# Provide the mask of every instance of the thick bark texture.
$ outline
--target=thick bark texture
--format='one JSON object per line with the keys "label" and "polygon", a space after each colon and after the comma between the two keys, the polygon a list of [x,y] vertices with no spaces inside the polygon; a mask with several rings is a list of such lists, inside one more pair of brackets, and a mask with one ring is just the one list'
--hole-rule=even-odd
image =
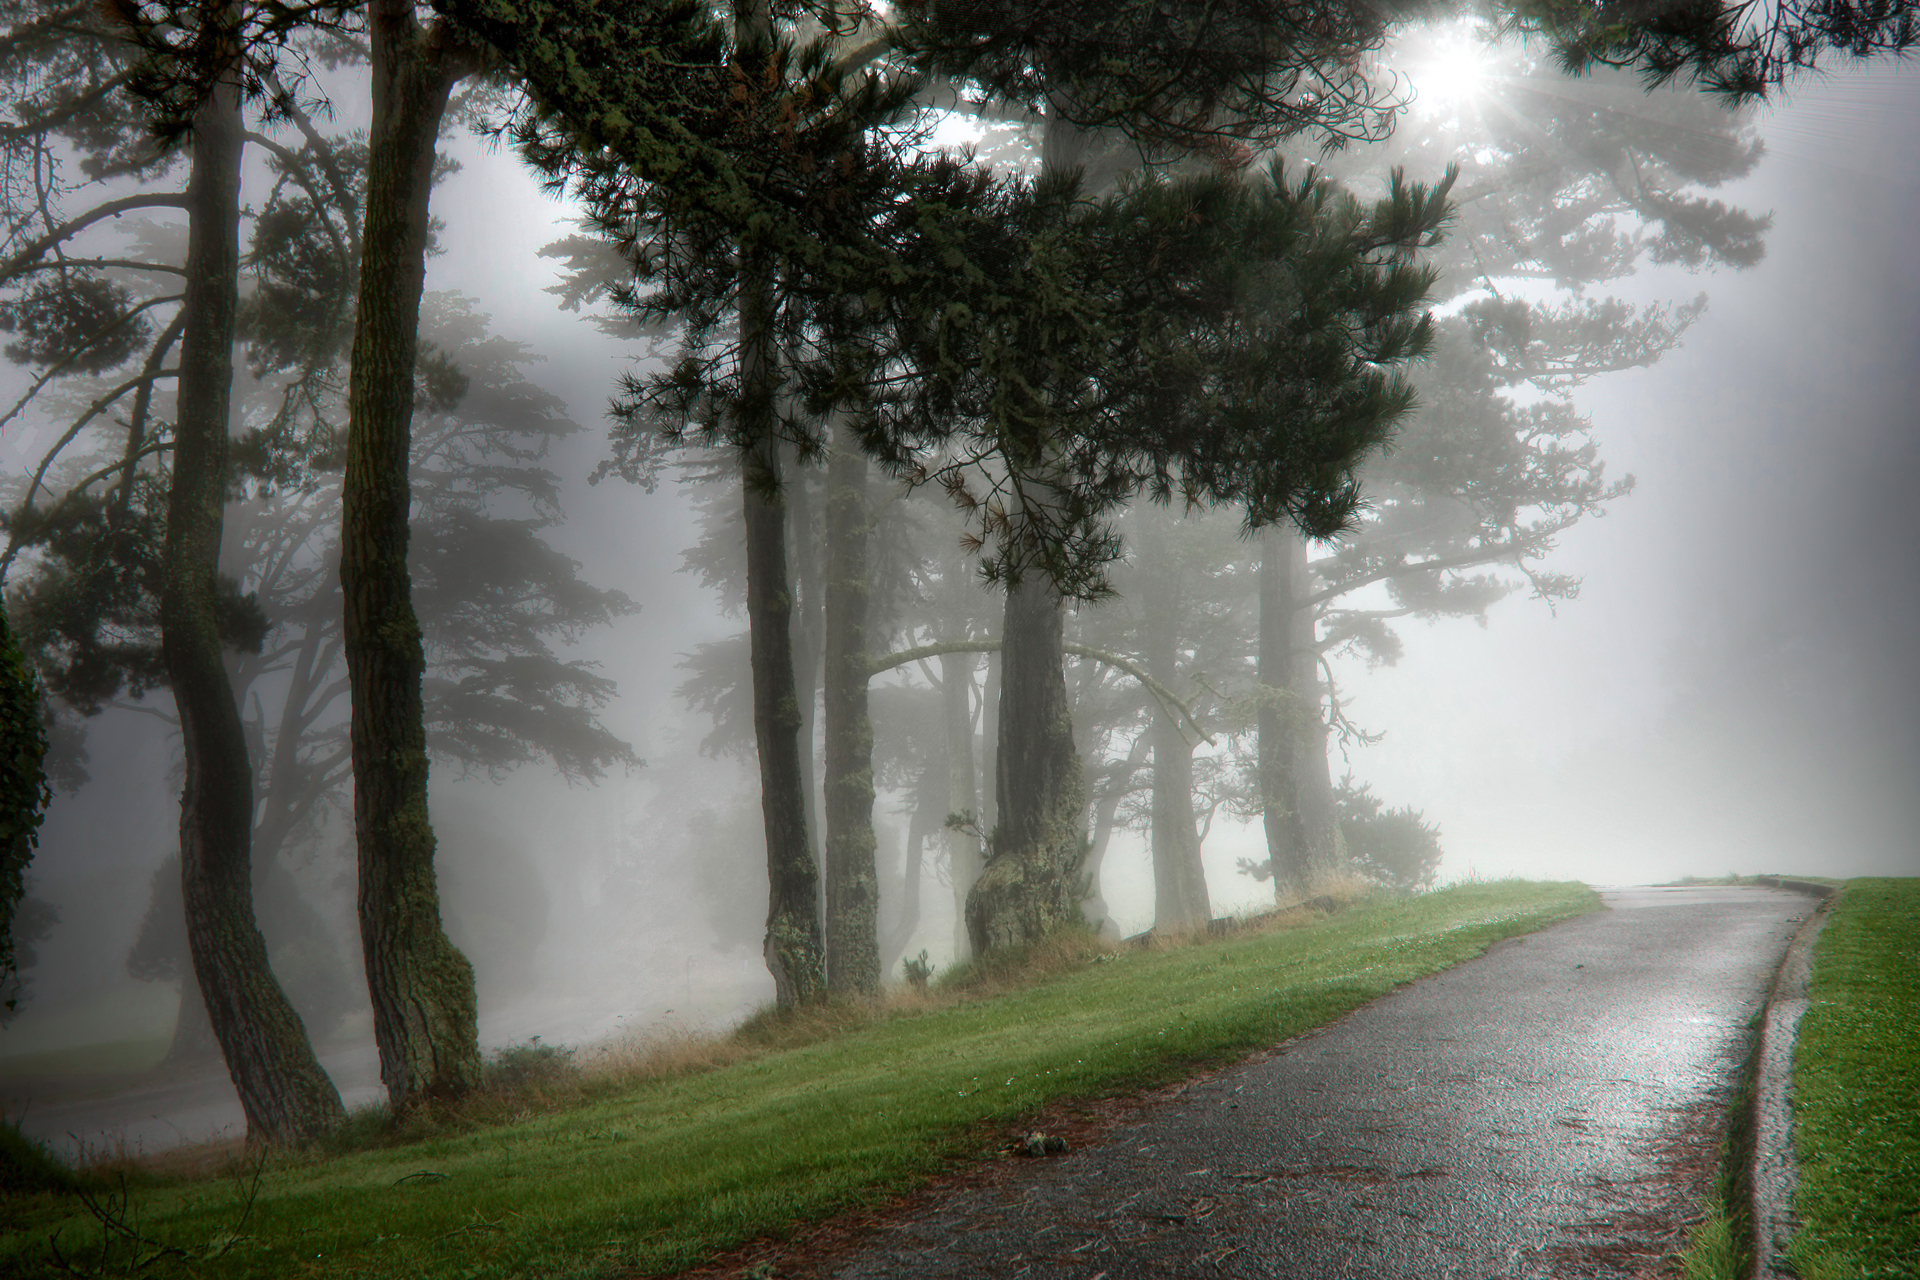
{"label": "thick bark texture", "polygon": [[827,510],[828,563],[825,590],[825,801],[826,835],[825,850],[827,975],[829,990],[836,996],[876,994],[881,976],[877,929],[878,893],[873,824],[872,727],[868,710],[869,663],[867,633],[870,598],[868,555],[871,520],[867,489],[867,460],[849,431],[842,431],[830,465]]}
{"label": "thick bark texture", "polygon": [[803,720],[797,701],[790,633],[792,602],[787,573],[785,498],[780,483],[778,452],[769,434],[761,445],[745,451],[743,486],[748,569],[747,597],[754,714],[770,892],[764,956],[775,983],[777,1005],[788,1008],[820,998],[825,992],[824,954],[818,905],[819,877],[807,836],[805,790],[798,743]]}
{"label": "thick bark texture", "polygon": [[[791,628],[797,705],[802,716],[798,745],[809,847],[818,862],[823,851],[814,843],[825,829],[821,783],[815,760],[817,709],[824,679],[822,665],[827,644],[826,593],[822,580],[818,530],[807,470],[798,466],[794,450],[783,447],[783,470],[788,479],[787,491],[789,571],[795,604]],[[825,910],[825,878],[823,873],[821,910]]]}
{"label": "thick bark texture", "polygon": [[425,665],[421,631],[413,610],[407,564],[410,440],[431,182],[438,132],[451,87],[466,70],[464,58],[414,22],[412,0],[377,0],[369,15],[373,55],[373,110],[362,266],[349,392],[349,424],[341,553],[345,648],[351,688],[360,931],[383,1079],[395,1115],[470,1091],[481,1079],[473,969],[442,929],[434,861],[436,843],[428,813],[428,765],[421,684]]}
{"label": "thick bark texture", "polygon": [[[742,250],[739,293],[740,395],[734,408],[733,435],[741,450],[748,582],[747,594],[754,715],[770,893],[764,957],[775,982],[777,1006],[787,1009],[825,996],[826,978],[819,900],[821,886],[807,821],[809,780],[802,768],[801,729],[807,718],[798,701],[792,635],[794,603],[786,541],[787,498],[778,433],[774,276],[764,257]],[[774,43],[770,6],[763,0],[735,0],[734,25],[742,83],[759,84]]]}
{"label": "thick bark texture", "polygon": [[1259,679],[1263,688],[1258,717],[1260,775],[1264,822],[1278,901],[1288,901],[1305,894],[1314,878],[1333,869],[1339,861],[1335,814],[1326,758],[1326,723],[1322,720],[1315,621],[1306,600],[1310,587],[1305,540],[1291,529],[1269,528],[1261,534]]}
{"label": "thick bark texture", "polygon": [[341,1099],[315,1058],[302,1022],[273,976],[254,914],[251,870],[252,772],[244,731],[226,667],[217,620],[218,566],[229,472],[229,420],[238,272],[238,224],[243,127],[239,86],[223,82],[212,92],[195,117],[188,201],[190,222],[174,448],[161,606],[163,657],[180,719],[186,768],[180,824],[182,891],[189,946],[198,993],[183,983],[182,1001],[201,999],[245,1111],[250,1138],[285,1143],[316,1138],[345,1121]]}
{"label": "thick bark texture", "polygon": [[[973,752],[974,737],[972,707],[974,653],[942,654],[941,669],[948,812],[979,813],[978,791]],[[955,911],[955,960],[971,959],[970,944],[964,924],[966,898],[981,871],[980,838],[971,830],[945,828],[944,837],[949,856]]]}
{"label": "thick bark texture", "polygon": [[[1155,929],[1163,933],[1180,932],[1204,926],[1211,914],[1193,805],[1193,743],[1168,709],[1157,706],[1148,723],[1154,766],[1151,812],[1151,849],[1155,880]],[[1163,541],[1159,547],[1143,541],[1143,556],[1155,548],[1161,552],[1157,573],[1149,573],[1142,601],[1144,618],[1142,637],[1147,670],[1160,684],[1171,687],[1177,675],[1177,622],[1182,613],[1176,565],[1166,557]]]}
{"label": "thick bark texture", "polygon": [[966,901],[967,928],[975,954],[1035,942],[1078,916],[1082,865],[1086,856],[1084,787],[1081,761],[1074,744],[1064,673],[1064,603],[1043,577],[1030,576],[1008,592],[1002,643],[999,742],[997,761],[998,822],[989,859]]}

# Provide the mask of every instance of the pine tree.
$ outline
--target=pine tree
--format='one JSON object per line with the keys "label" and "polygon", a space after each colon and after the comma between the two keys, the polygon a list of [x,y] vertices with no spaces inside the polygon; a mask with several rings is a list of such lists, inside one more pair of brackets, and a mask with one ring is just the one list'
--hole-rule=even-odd
{"label": "pine tree", "polygon": [[[1343,716],[1329,658],[1346,653],[1380,665],[1399,660],[1398,619],[1474,617],[1518,589],[1552,605],[1576,596],[1579,581],[1542,565],[1564,532],[1631,492],[1634,479],[1611,480],[1571,393],[1591,377],[1652,364],[1680,343],[1706,301],[1633,305],[1587,292],[1648,262],[1743,268],[1760,261],[1768,221],[1712,198],[1714,189],[1751,171],[1762,150],[1747,118],[1689,93],[1644,94],[1618,72],[1573,82],[1555,78],[1526,50],[1499,50],[1475,98],[1412,116],[1390,140],[1334,158],[1330,166],[1351,180],[1434,155],[1463,156],[1457,222],[1436,254],[1448,303],[1429,358],[1413,373],[1423,401],[1393,445],[1365,469],[1368,508],[1356,526],[1317,553],[1298,537],[1276,531],[1262,539],[1262,680],[1282,693],[1263,705],[1258,772],[1277,892],[1288,896],[1340,860],[1330,748],[1365,736]],[[1524,299],[1549,282],[1558,294]]]}

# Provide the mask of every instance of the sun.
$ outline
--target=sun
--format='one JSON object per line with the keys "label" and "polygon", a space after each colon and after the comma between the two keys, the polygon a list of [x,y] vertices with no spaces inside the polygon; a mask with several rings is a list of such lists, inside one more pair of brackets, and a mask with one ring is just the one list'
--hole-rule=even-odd
{"label": "sun", "polygon": [[1445,112],[1469,105],[1489,91],[1496,77],[1496,58],[1481,23],[1465,19],[1416,27],[1400,40],[1392,58],[1393,65],[1410,84],[1415,111]]}

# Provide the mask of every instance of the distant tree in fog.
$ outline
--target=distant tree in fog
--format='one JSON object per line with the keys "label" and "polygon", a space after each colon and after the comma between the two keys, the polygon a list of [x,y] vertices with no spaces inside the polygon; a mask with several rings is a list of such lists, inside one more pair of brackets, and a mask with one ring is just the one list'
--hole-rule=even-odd
{"label": "distant tree in fog", "polygon": [[1589,293],[1647,263],[1745,267],[1760,260],[1767,221],[1705,194],[1750,172],[1763,151],[1748,119],[1691,94],[1648,95],[1618,73],[1577,81],[1554,78],[1535,53],[1503,46],[1494,50],[1475,97],[1411,114],[1388,140],[1329,161],[1350,177],[1440,156],[1461,157],[1458,220],[1438,254],[1448,304],[1430,357],[1413,374],[1423,405],[1363,476],[1369,504],[1353,531],[1317,548],[1283,530],[1262,537],[1261,680],[1309,714],[1288,715],[1279,701],[1264,709],[1258,775],[1277,890],[1289,894],[1339,859],[1337,814],[1328,756],[1334,733],[1345,743],[1360,731],[1344,719],[1330,664],[1337,653],[1389,665],[1400,658],[1399,619],[1484,618],[1490,605],[1521,587],[1551,606],[1576,595],[1579,581],[1543,566],[1561,534],[1630,491],[1633,479],[1608,480],[1589,423],[1569,397],[1588,378],[1651,365],[1679,344],[1705,302],[1635,305]]}
{"label": "distant tree in fog", "polygon": [[[1070,620],[1069,637],[1081,643],[1126,654],[1200,713],[1211,731],[1230,725],[1216,696],[1234,698],[1246,693],[1256,614],[1241,522],[1232,511],[1184,510],[1138,502],[1119,525],[1130,554],[1113,572],[1114,598],[1081,607]],[[1211,901],[1200,854],[1213,817],[1235,789],[1231,757],[1223,750],[1197,755],[1202,740],[1195,728],[1127,673],[1082,659],[1069,670],[1075,724],[1086,760],[1093,820],[1089,916],[1096,921],[1107,914],[1098,886],[1099,869],[1116,826],[1146,835],[1154,874],[1154,928],[1169,932],[1188,931],[1212,918]]]}

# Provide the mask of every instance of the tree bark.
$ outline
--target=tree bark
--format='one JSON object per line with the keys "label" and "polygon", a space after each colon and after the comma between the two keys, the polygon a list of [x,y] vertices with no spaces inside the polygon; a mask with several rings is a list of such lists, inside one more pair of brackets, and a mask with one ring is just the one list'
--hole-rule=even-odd
{"label": "tree bark", "polygon": [[[747,560],[747,594],[754,715],[770,893],[764,957],[775,982],[777,1006],[784,1009],[820,999],[827,988],[820,914],[820,878],[807,827],[807,780],[802,772],[799,736],[805,718],[798,702],[791,628],[794,605],[786,542],[787,502],[778,432],[774,277],[763,252],[743,246],[739,251],[739,399],[733,410],[733,435],[741,452]],[[774,48],[771,9],[766,0],[734,0],[734,26],[741,85],[766,83],[764,67]]]}
{"label": "tree bark", "polygon": [[[1193,805],[1193,742],[1188,739],[1168,708],[1155,707],[1148,728],[1154,761],[1150,841],[1155,880],[1155,929],[1163,933],[1182,932],[1204,926],[1212,917]],[[1141,539],[1142,574],[1142,640],[1147,670],[1161,684],[1170,688],[1177,674],[1178,621],[1182,613],[1178,566],[1168,554],[1164,536],[1157,532]]]}
{"label": "tree bark", "polygon": [[789,572],[795,601],[795,612],[792,626],[796,697],[801,716],[798,745],[810,853],[819,861],[821,850],[813,842],[824,829],[821,782],[814,753],[819,697],[822,691],[827,622],[818,541],[807,469],[797,465],[794,450],[783,446],[783,467],[787,476]]}
{"label": "tree bark", "polygon": [[[792,606],[784,541],[786,519],[776,443],[768,433],[760,444],[743,452],[743,492],[748,565],[748,606],[755,731],[760,773],[770,895],[764,955],[776,988],[776,1002],[782,1009],[818,999],[825,991],[824,953],[818,907],[819,876],[806,833],[805,781],[800,767],[799,738],[802,720],[797,701],[790,631]],[[770,342],[764,318],[742,306],[742,331],[759,334],[761,343]]]}
{"label": "tree bark", "polygon": [[923,767],[917,787],[917,802],[910,816],[905,841],[901,881],[901,896],[882,947],[882,973],[888,973],[903,960],[922,917],[922,887],[925,843],[938,835],[939,823],[933,819],[933,809],[945,813],[944,797],[931,797],[928,792],[935,784],[932,774],[938,769],[937,763]]}
{"label": "tree bark", "polygon": [[[973,756],[974,736],[972,706],[974,654],[942,654],[942,697],[948,812],[967,812],[979,819],[978,789]],[[944,837],[949,859],[955,911],[955,962],[971,959],[970,942],[964,925],[966,898],[981,871],[981,848],[978,836],[968,829],[944,828]]]}
{"label": "tree bark", "polygon": [[1064,675],[1064,602],[1043,576],[1030,575],[1008,592],[1002,641],[999,740],[997,767],[998,820],[988,861],[967,899],[967,926],[974,953],[1034,943],[1077,916],[1081,869],[1086,854],[1084,789],[1081,760],[1075,747]]}
{"label": "tree bark", "polygon": [[373,59],[373,109],[360,286],[349,390],[349,424],[341,549],[345,648],[352,693],[351,741],[359,867],[358,904],[363,951],[384,1083],[395,1115],[466,1093],[478,1084],[481,1072],[473,969],[442,929],[428,802],[428,765],[421,685],[425,662],[407,567],[410,441],[430,194],[437,135],[452,86],[468,70],[463,52],[448,43],[442,26],[423,32],[414,19],[412,0],[376,0],[369,14]]}
{"label": "tree bark", "polygon": [[240,87],[224,76],[195,115],[187,200],[190,221],[174,447],[161,605],[163,659],[180,718],[186,769],[180,824],[182,894],[197,994],[183,984],[182,1000],[202,999],[246,1114],[250,1138],[287,1142],[314,1139],[345,1122],[340,1097],[317,1061],[302,1023],[271,972],[266,947],[254,917],[251,868],[252,772],[242,723],[225,663],[217,620],[218,566],[229,472],[229,424],[239,256],[238,235],[243,124]]}
{"label": "tree bark", "polygon": [[1306,541],[1294,530],[1270,527],[1261,534],[1259,679],[1263,691],[1258,714],[1260,775],[1264,822],[1278,902],[1304,895],[1315,877],[1331,871],[1338,861],[1335,817],[1326,761],[1326,727],[1320,711],[1316,625],[1311,608],[1304,603],[1310,589]]}
{"label": "tree bark", "polygon": [[1128,759],[1109,767],[1120,772],[1093,807],[1091,847],[1083,873],[1089,884],[1089,896],[1082,905],[1087,922],[1105,936],[1118,937],[1118,926],[1113,922],[1109,905],[1104,896],[1102,873],[1105,859],[1117,821],[1117,809],[1127,793],[1125,784],[1143,760],[1149,747],[1148,735],[1142,733],[1130,746]]}
{"label": "tree bark", "polygon": [[[1002,661],[997,649],[987,654],[982,684],[980,738],[981,742],[980,829],[986,836],[989,848],[999,821],[998,771]],[[983,868],[986,849],[981,849]]]}
{"label": "tree bark", "polygon": [[868,710],[869,665],[867,632],[870,598],[868,543],[871,528],[866,459],[851,431],[840,431],[830,464],[827,515],[828,559],[825,588],[825,851],[827,976],[829,992],[837,996],[871,995],[879,991],[881,976],[877,929],[878,894],[872,809],[874,801],[872,762],[873,732]]}

